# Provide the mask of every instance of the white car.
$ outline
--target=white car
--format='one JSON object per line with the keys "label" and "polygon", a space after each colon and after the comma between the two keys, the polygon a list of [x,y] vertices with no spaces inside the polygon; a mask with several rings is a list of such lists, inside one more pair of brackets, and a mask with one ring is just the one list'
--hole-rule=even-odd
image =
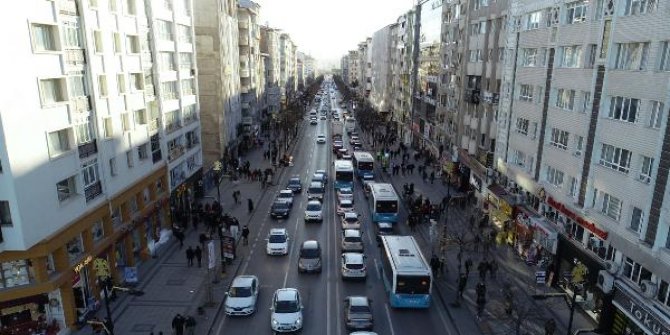
{"label": "white car", "polygon": [[299,292],[296,288],[283,288],[277,290],[273,295],[271,311],[271,327],[274,332],[282,333],[289,332],[295,332],[303,328],[303,315],[302,313],[303,307]]}
{"label": "white car", "polygon": [[354,201],[354,197],[352,188],[346,187],[344,187],[337,190],[337,195],[338,201],[349,200],[353,203]]}
{"label": "white car", "polygon": [[364,247],[363,246],[362,231],[355,229],[344,229],[342,237],[342,243],[341,247],[343,252],[353,251],[358,252],[362,252]]}
{"label": "white car", "polygon": [[293,197],[294,195],[292,190],[288,189],[283,189],[285,190],[280,190],[279,195],[278,193],[277,200],[279,200],[284,201],[289,203],[289,207],[293,205]]}
{"label": "white car", "polygon": [[341,220],[343,230],[344,229],[360,229],[360,227],[359,214],[358,214],[354,212],[348,212],[343,214],[343,216]]}
{"label": "white car", "polygon": [[320,201],[316,200],[310,200],[307,204],[306,208],[305,209],[305,222],[314,221],[319,221],[319,222],[323,221],[322,210],[322,205]]}
{"label": "white car", "polygon": [[352,160],[352,155],[348,153],[344,154],[342,154],[341,159],[344,160]]}
{"label": "white car", "polygon": [[344,252],[341,257],[341,272],[343,279],[354,278],[361,279],[365,279],[367,276],[367,272],[365,262],[366,256],[361,253],[355,252]]}
{"label": "white car", "polygon": [[225,308],[225,314],[232,316],[244,316],[253,314],[256,309],[256,304],[260,287],[259,282],[257,277],[252,275],[241,275],[236,277],[235,277],[228,292],[226,293]]}
{"label": "white car", "polygon": [[272,228],[266,240],[267,241],[266,248],[266,253],[269,255],[287,255],[289,250],[288,246],[289,240],[288,234],[286,228]]}
{"label": "white car", "polygon": [[322,135],[318,135],[317,138],[316,142],[319,144],[324,144],[326,143],[326,139],[325,135],[321,134]]}
{"label": "white car", "polygon": [[352,201],[347,199],[344,199],[338,203],[337,210],[337,214],[340,215],[344,215],[344,213],[353,212],[354,210],[353,202]]}

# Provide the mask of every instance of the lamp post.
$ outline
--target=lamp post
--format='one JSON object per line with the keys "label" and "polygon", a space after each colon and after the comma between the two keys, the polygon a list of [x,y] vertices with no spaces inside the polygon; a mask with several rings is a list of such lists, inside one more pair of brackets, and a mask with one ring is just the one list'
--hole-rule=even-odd
{"label": "lamp post", "polygon": [[110,309],[109,302],[109,295],[115,290],[126,292],[131,295],[137,296],[141,296],[145,293],[143,291],[124,287],[112,286],[111,289],[108,289],[106,284],[105,289],[105,293],[104,297],[107,315],[107,321],[103,322],[89,321],[90,324],[100,325],[104,328],[108,335],[114,335],[114,325]]}
{"label": "lamp post", "polygon": [[554,293],[540,294],[532,295],[532,298],[536,300],[544,300],[550,298],[560,297],[564,298],[566,303],[570,309],[569,320],[567,330],[567,335],[571,335],[575,309],[576,303],[577,291],[575,290],[572,295],[570,303],[567,299],[569,297],[569,293]]}

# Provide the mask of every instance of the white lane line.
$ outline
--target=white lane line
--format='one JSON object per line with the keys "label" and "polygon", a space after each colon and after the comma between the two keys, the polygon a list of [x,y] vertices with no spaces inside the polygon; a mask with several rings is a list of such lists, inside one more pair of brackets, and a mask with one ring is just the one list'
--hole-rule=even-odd
{"label": "white lane line", "polygon": [[376,257],[375,259],[374,257],[375,269],[378,277],[381,281],[382,275],[381,277],[380,265]]}
{"label": "white lane line", "polygon": [[[292,244],[291,242],[291,248],[288,256],[289,260],[289,270],[288,268],[285,274],[282,288],[286,288],[289,273],[291,272],[290,270],[291,266],[290,262],[293,257],[294,252],[295,254],[295,248],[296,242],[295,240]],[[297,236],[297,231],[299,222],[299,218],[296,218],[294,228],[294,232]]]}
{"label": "white lane line", "polygon": [[391,335],[395,335],[395,333],[393,327],[392,321],[390,313],[389,306],[388,304],[385,304],[385,308],[388,322],[389,327],[391,334]]}

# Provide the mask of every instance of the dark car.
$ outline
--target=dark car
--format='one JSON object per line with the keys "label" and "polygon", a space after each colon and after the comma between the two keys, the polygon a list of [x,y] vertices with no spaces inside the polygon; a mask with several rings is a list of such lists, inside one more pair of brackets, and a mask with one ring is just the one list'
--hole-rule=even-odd
{"label": "dark car", "polygon": [[288,218],[290,214],[290,205],[288,202],[280,200],[275,200],[272,205],[270,214],[272,218]]}
{"label": "dark car", "polygon": [[288,184],[286,188],[291,190],[295,193],[301,193],[302,189],[301,181],[299,176],[294,176],[289,179]]}
{"label": "dark car", "polygon": [[300,249],[299,253],[299,257],[298,266],[299,272],[315,272],[320,273],[322,270],[321,254],[321,250],[319,242],[314,240],[308,240],[303,242]]}
{"label": "dark car", "polygon": [[344,319],[347,329],[365,330],[369,330],[373,328],[373,316],[371,306],[371,300],[365,296],[347,296],[344,301]]}

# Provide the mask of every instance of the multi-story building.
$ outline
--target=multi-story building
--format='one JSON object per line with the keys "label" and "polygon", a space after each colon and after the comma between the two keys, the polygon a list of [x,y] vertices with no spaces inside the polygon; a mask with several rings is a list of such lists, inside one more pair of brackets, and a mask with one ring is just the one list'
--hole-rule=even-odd
{"label": "multi-story building", "polygon": [[296,55],[296,70],[297,86],[300,87],[304,87],[305,83],[305,70],[304,66],[305,60],[305,54],[301,52],[297,52]]}
{"label": "multi-story building", "polygon": [[391,24],[375,32],[372,37],[370,46],[371,72],[371,90],[369,99],[373,107],[377,112],[382,113],[390,119],[389,115],[392,109],[391,80],[392,80],[391,71],[391,33],[396,24]]}
{"label": "multi-story building", "polygon": [[261,41],[260,48],[261,52],[264,56],[265,78],[265,97],[270,114],[279,112],[281,105],[280,76],[280,64],[281,60],[280,55],[279,30],[265,26],[261,26]]}
{"label": "multi-story building", "polygon": [[211,168],[213,163],[222,159],[228,161],[236,157],[239,140],[238,128],[242,121],[241,115],[239,61],[239,45],[237,11],[237,2],[233,0],[203,0],[194,2],[195,18],[195,31],[198,48],[197,54],[199,97],[201,107],[203,159],[205,169]]}
{"label": "multi-story building", "polygon": [[304,65],[304,69],[305,85],[308,86],[314,81],[317,75],[316,60],[315,58],[309,55],[305,55]]}
{"label": "multi-story building", "polygon": [[392,95],[394,97],[393,106],[393,118],[397,134],[402,141],[407,144],[411,142],[411,128],[407,126],[411,124],[411,108],[413,87],[415,80],[413,73],[414,64],[415,18],[415,11],[411,10],[397,18],[396,24],[397,29],[394,35],[395,37],[393,42],[396,46],[392,49],[395,55],[392,56],[393,62]]}
{"label": "multi-story building", "polygon": [[604,1],[511,1],[506,43],[511,55],[503,70],[503,82],[495,160],[496,166],[501,175],[498,181],[531,212],[539,210],[539,217],[522,212],[512,218],[516,224],[511,228],[524,242],[523,247],[538,245],[555,259],[556,273],[570,272],[578,261],[587,271],[583,293],[586,306],[599,306],[600,327],[618,333],[628,332],[654,334],[670,331],[670,244],[668,212],[670,202],[667,196],[670,132],[667,121],[670,102],[670,29],[667,19],[669,2]]}
{"label": "multi-story building", "polygon": [[259,5],[249,0],[238,0],[239,51],[241,94],[241,105],[243,132],[243,143],[249,143],[258,131],[261,114],[260,98],[264,92],[264,75],[262,69],[264,65],[261,59],[260,52],[260,27],[257,21],[260,9]]}
{"label": "multi-story building", "polygon": [[349,67],[348,54],[343,55],[340,60],[341,75],[344,83],[346,84],[350,83],[349,76]]}
{"label": "multi-story building", "polygon": [[348,69],[348,74],[347,78],[348,78],[347,84],[352,86],[360,84],[359,73],[359,67],[360,67],[359,63],[360,63],[358,50],[350,50],[347,57]]}
{"label": "multi-story building", "polygon": [[[38,330],[37,319],[43,315],[65,332],[81,321],[100,299],[100,287],[96,282],[96,276],[108,274],[119,282],[124,268],[147,259],[152,251],[164,241],[162,231],[171,227],[170,194],[192,194],[192,189],[183,184],[200,170],[200,137],[192,21],[190,1],[159,2],[125,1],[32,1],[17,2],[0,16],[13,33],[2,35],[3,44],[12,46],[12,52],[2,53],[3,72],[11,81],[0,98],[1,137],[0,152],[0,297],[4,314],[0,326]],[[94,271],[93,263],[106,265],[108,270]],[[117,22],[113,26],[102,22]],[[14,66],[28,63],[29,67]]]}
{"label": "multi-story building", "polygon": [[358,53],[359,59],[358,61],[359,65],[358,70],[359,86],[357,87],[359,95],[366,98],[369,96],[371,89],[372,61],[372,54],[370,51],[370,47],[372,42],[372,38],[366,38],[366,40],[358,44]]}
{"label": "multi-story building", "polygon": [[280,85],[282,92],[282,99],[283,103],[286,103],[288,97],[292,96],[296,89],[296,48],[288,34],[282,33],[280,36]]}

